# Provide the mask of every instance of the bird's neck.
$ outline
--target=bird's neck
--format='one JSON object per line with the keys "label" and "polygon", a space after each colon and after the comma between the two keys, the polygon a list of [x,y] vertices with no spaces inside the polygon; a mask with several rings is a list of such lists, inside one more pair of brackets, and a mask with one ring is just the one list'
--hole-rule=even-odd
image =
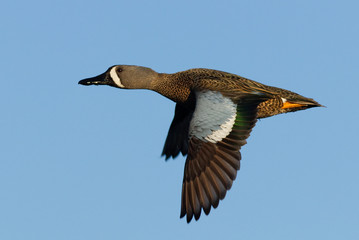
{"label": "bird's neck", "polygon": [[153,90],[170,99],[176,102],[182,102],[182,103],[187,101],[191,91],[190,88],[190,80],[183,81],[185,79],[181,79],[179,74],[168,74],[160,73],[157,79],[152,82],[151,90]]}

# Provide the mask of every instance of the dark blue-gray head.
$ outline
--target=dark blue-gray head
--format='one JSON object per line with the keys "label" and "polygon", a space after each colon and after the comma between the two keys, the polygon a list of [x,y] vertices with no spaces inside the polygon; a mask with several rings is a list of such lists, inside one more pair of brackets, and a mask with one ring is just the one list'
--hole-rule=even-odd
{"label": "dark blue-gray head", "polygon": [[128,89],[152,89],[153,83],[158,77],[158,73],[149,68],[137,66],[129,65],[115,65],[107,69],[107,71],[97,76],[91,78],[87,78],[80,81],[79,80],[79,84],[84,85],[108,85],[114,87]]}

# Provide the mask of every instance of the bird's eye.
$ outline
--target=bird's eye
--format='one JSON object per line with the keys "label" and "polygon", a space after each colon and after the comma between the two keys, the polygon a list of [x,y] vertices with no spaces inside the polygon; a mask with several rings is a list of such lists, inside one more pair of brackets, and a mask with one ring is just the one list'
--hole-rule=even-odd
{"label": "bird's eye", "polygon": [[116,70],[118,73],[122,72],[122,69],[121,68],[117,68]]}

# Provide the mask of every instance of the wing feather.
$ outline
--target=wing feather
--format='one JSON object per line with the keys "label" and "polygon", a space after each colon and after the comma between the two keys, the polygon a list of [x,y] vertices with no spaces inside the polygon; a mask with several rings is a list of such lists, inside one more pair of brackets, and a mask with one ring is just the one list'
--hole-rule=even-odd
{"label": "wing feather", "polygon": [[[225,105],[229,101],[219,99],[219,103],[223,102],[223,108],[218,114],[227,114],[227,117],[216,116],[216,112],[211,113],[207,116],[201,116],[212,109],[198,110],[201,105],[197,104],[192,116],[197,119],[191,121],[190,125],[188,149],[188,155],[186,161],[183,181],[181,211],[181,217],[187,216],[187,222],[191,221],[193,217],[198,220],[201,214],[202,209],[207,216],[210,213],[211,207],[216,208],[221,200],[225,197],[226,193],[231,187],[235,179],[240,166],[241,155],[239,151],[241,147],[247,143],[246,139],[248,138],[252,129],[255,125],[257,116],[257,107],[264,99],[260,99],[250,98],[248,99],[242,99],[236,103],[232,102],[235,107],[235,119],[231,122],[233,111]],[[213,121],[214,118],[220,121],[217,126],[212,127],[207,121]],[[220,131],[228,131],[228,134],[221,138],[224,133]],[[209,133],[213,135],[208,137]]]}

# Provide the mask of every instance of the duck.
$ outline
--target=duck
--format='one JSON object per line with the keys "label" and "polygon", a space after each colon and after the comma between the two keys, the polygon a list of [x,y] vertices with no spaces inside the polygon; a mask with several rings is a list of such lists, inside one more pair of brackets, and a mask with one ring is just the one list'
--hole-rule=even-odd
{"label": "duck", "polygon": [[220,200],[224,199],[236,178],[240,165],[241,156],[240,151],[241,147],[245,145],[250,134],[258,119],[265,118],[284,113],[299,111],[315,107],[322,107],[322,105],[310,98],[305,97],[291,91],[266,85],[228,72],[203,68],[195,68],[170,74],[157,72],[147,67],[131,65],[115,65],[110,67],[103,73],[97,76],[84,79],[77,83],[84,85],[105,85],[122,89],[146,89],[154,91],[162,95],[176,103],[174,115],[163,149],[162,154],[166,160],[177,157],[180,153],[186,157],[182,187],[180,218],[186,217],[188,224],[193,218],[197,221],[200,217],[202,210],[207,216],[213,208],[217,208]]}

